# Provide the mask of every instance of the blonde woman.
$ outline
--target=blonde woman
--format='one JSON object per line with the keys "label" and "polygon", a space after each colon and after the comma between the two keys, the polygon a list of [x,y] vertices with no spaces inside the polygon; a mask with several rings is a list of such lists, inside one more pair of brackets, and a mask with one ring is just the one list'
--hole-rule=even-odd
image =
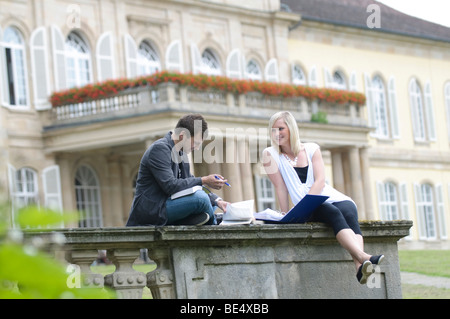
{"label": "blonde woman", "polygon": [[264,150],[263,155],[264,168],[274,186],[280,207],[282,212],[287,212],[289,208],[289,196],[295,206],[306,194],[324,195],[329,196],[326,202],[317,208],[308,221],[323,222],[332,227],[338,241],[351,255],[354,261],[357,272],[356,277],[361,284],[365,284],[368,278],[374,271],[373,264],[378,264],[384,259],[384,255],[372,256],[363,251],[363,237],[358,223],[357,208],[353,200],[325,183],[325,172],[323,160],[319,146],[314,143],[301,143],[296,120],[290,112],[278,112],[271,117],[269,124],[272,146]]}

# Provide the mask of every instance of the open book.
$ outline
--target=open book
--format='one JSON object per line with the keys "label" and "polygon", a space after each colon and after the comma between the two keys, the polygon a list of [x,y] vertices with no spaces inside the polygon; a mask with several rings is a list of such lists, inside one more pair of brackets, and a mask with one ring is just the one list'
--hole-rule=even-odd
{"label": "open book", "polygon": [[293,207],[288,213],[284,215],[271,209],[267,209],[263,211],[258,213],[254,213],[255,218],[258,220],[262,220],[268,223],[305,223],[309,218],[316,208],[329,198],[327,196],[317,195],[313,195],[307,194],[304,198]]}
{"label": "open book", "polygon": [[196,185],[198,186],[196,186],[182,190],[171,195],[171,199],[173,200],[184,196],[190,195],[194,193],[199,190],[202,190],[202,186]]}
{"label": "open book", "polygon": [[254,200],[248,200],[246,201],[236,202],[231,204],[229,203],[227,204],[226,213],[223,214],[223,219],[221,225],[227,225],[250,224],[254,219],[253,215],[254,209]]}

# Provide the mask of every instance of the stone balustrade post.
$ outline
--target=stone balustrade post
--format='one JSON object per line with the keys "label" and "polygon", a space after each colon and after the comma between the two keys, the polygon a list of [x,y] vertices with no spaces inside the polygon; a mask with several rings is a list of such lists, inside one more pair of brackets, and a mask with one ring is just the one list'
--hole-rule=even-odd
{"label": "stone balustrade post", "polygon": [[147,286],[150,290],[154,299],[175,299],[173,269],[170,260],[169,249],[165,248],[156,248],[154,249],[149,249],[148,253],[150,258],[157,263],[157,267],[154,271],[147,273]]}
{"label": "stone balustrade post", "polygon": [[115,272],[105,276],[105,285],[110,287],[116,291],[119,299],[141,299],[143,290],[146,284],[145,274],[141,272],[136,271],[132,266],[135,260],[139,257],[140,251],[139,249],[111,249],[107,251],[108,260],[109,258],[116,267]]}
{"label": "stone balustrade post", "polygon": [[104,280],[103,275],[91,272],[90,265],[98,258],[98,250],[90,249],[87,250],[81,250],[67,251],[65,256],[67,261],[80,267],[80,270],[83,277],[82,286],[92,288],[104,288]]}

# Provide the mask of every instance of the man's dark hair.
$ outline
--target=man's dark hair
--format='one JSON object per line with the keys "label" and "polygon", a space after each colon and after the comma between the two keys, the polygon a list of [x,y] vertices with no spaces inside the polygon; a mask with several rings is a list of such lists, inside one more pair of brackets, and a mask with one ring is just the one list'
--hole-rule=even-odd
{"label": "man's dark hair", "polygon": [[189,114],[180,118],[176,126],[175,130],[176,134],[180,133],[182,129],[186,129],[190,134],[192,138],[196,132],[197,133],[201,126],[201,129],[202,135],[204,139],[208,136],[204,135],[208,128],[207,122],[205,120],[202,115],[198,114]]}

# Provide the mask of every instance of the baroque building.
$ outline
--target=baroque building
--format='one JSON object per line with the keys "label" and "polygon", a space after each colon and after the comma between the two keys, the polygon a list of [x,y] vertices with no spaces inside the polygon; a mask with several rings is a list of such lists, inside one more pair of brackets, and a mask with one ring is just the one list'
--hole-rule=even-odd
{"label": "baroque building", "polygon": [[[403,242],[410,247],[448,247],[450,193],[450,84],[449,29],[405,15],[373,1],[216,0],[76,1],[53,0],[9,1],[2,1],[0,12],[0,189],[12,199],[13,218],[21,206],[32,203],[57,209],[84,211],[78,227],[123,226],[128,216],[140,158],[149,145],[174,127],[179,117],[188,112],[201,112],[209,122],[210,133],[201,151],[193,154],[191,160],[196,175],[219,173],[227,178],[233,186],[218,193],[229,202],[255,198],[255,210],[277,206],[273,188],[261,169],[260,152],[268,145],[267,124],[271,115],[280,110],[290,110],[298,120],[302,140],[320,143],[324,155],[329,183],[351,196],[357,203],[361,219],[412,219],[414,223],[410,237]],[[265,83],[282,83],[366,94],[367,104],[280,96],[259,93],[200,89],[170,81],[153,86],[139,86],[92,100],[58,104],[50,103],[52,93],[108,80],[133,79],[165,70],[196,75],[201,74]],[[326,115],[326,120],[313,120],[316,114]],[[378,8],[381,24],[376,22]]]}

